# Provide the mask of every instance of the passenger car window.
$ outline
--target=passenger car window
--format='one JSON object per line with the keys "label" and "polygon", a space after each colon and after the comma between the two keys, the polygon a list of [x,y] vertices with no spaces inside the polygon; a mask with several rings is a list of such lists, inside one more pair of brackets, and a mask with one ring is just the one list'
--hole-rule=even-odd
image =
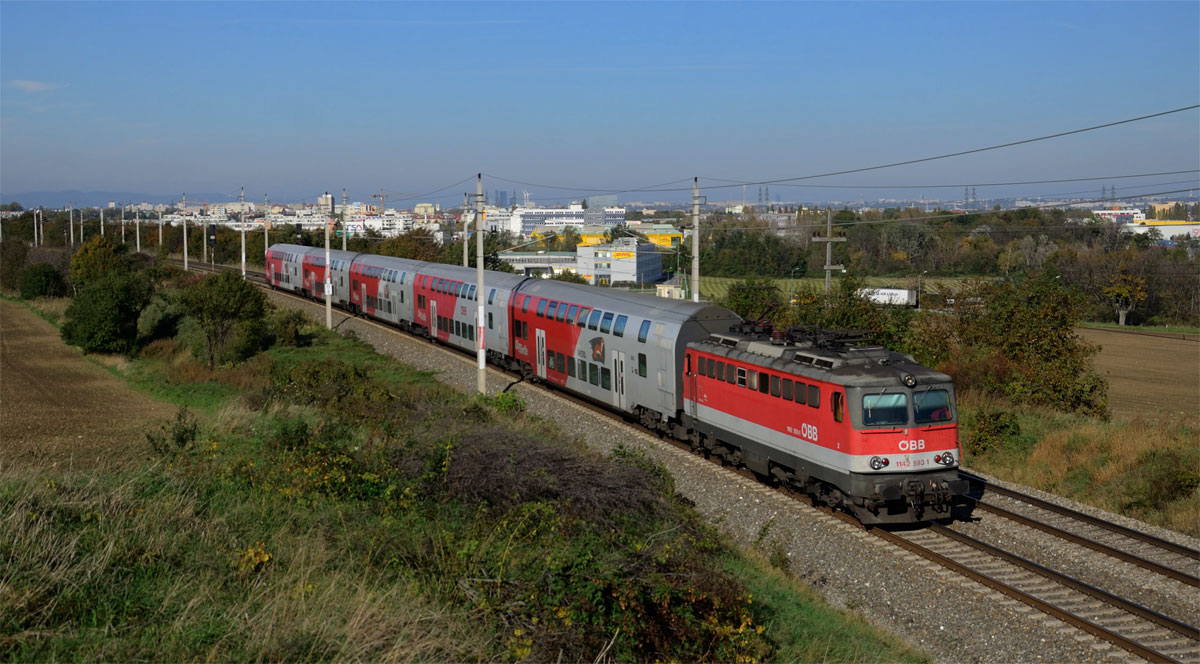
{"label": "passenger car window", "polygon": [[613,323],[614,314],[610,312],[608,313],[604,313],[601,322],[599,330],[603,333],[609,333],[611,329],[612,321]]}
{"label": "passenger car window", "polygon": [[593,310],[590,315],[587,326],[589,329],[594,331],[598,329],[598,324],[603,312],[599,310]]}
{"label": "passenger car window", "polygon": [[539,317],[544,317],[548,302],[547,300],[543,299],[539,301],[537,308],[536,315]]}
{"label": "passenger car window", "polygon": [[618,337],[622,337],[627,323],[628,318],[625,314],[617,317],[613,330],[613,334]]}
{"label": "passenger car window", "polygon": [[577,305],[570,305],[567,316],[566,321],[569,324],[574,324],[579,308]]}
{"label": "passenger car window", "polygon": [[[559,303],[551,301],[546,307],[545,310],[545,317],[549,319],[554,319],[557,309]],[[541,307],[539,307],[539,315],[541,315]]]}
{"label": "passenger car window", "polygon": [[[642,353],[638,353],[638,368],[637,372],[639,376],[646,377],[647,373],[647,358],[646,354]],[[689,368],[690,366],[690,357],[689,359]]]}
{"label": "passenger car window", "polygon": [[644,320],[639,329],[638,337],[638,341],[643,343],[646,341],[651,324],[649,320]]}

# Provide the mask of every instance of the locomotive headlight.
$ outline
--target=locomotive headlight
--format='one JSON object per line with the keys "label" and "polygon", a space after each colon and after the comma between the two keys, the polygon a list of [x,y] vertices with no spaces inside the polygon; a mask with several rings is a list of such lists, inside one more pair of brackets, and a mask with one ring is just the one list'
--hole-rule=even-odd
{"label": "locomotive headlight", "polygon": [[945,465],[950,465],[954,463],[954,455],[950,452],[945,452],[940,455],[935,457],[935,462],[941,463]]}
{"label": "locomotive headlight", "polygon": [[869,465],[874,470],[880,470],[887,464],[886,459],[882,459],[877,456],[870,458]]}
{"label": "locomotive headlight", "polygon": [[906,374],[902,377],[902,381],[904,385],[911,388],[911,387],[915,386],[916,382],[915,377],[910,374]]}

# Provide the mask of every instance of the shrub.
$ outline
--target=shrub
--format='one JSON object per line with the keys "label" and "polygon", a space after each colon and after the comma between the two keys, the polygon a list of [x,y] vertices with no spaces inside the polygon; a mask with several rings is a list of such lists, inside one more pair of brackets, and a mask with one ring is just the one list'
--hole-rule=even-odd
{"label": "shrub", "polygon": [[238,334],[238,342],[231,355],[235,360],[250,352],[249,347],[259,343],[255,335],[261,336],[262,324],[265,313],[265,296],[235,271],[225,271],[185,286],[180,295],[180,303],[187,315],[197,323],[203,339],[204,356],[210,370],[215,367],[218,357],[222,356],[236,330]]}
{"label": "shrub", "polygon": [[129,353],[136,345],[138,319],[141,311],[150,298],[150,285],[131,274],[113,273],[85,287],[66,311],[67,321],[61,329],[62,338],[69,344],[78,346],[89,352],[106,352]]}
{"label": "shrub", "polygon": [[40,297],[59,297],[67,294],[67,286],[58,270],[48,263],[39,263],[25,268],[20,274],[20,294],[23,299],[30,300]]}
{"label": "shrub", "polygon": [[167,423],[161,426],[159,431],[146,434],[148,443],[155,452],[161,455],[170,455],[185,451],[194,443],[199,431],[199,426],[187,408],[181,406],[173,422]]}
{"label": "shrub", "polygon": [[275,344],[290,347],[303,347],[309,345],[311,338],[303,333],[303,328],[312,324],[311,318],[301,311],[285,307],[275,307],[268,317],[267,328]]}
{"label": "shrub", "polygon": [[70,275],[71,282],[79,286],[86,285],[97,282],[115,272],[128,272],[128,267],[122,254],[123,247],[114,243],[105,236],[95,236],[82,244],[71,260]]}
{"label": "shrub", "polygon": [[7,290],[15,290],[19,288],[21,271],[25,268],[26,258],[30,248],[23,242],[10,240],[0,244],[0,288]]}
{"label": "shrub", "polygon": [[137,323],[138,334],[143,343],[155,340],[173,337],[177,334],[179,322],[183,315],[183,311],[173,293],[169,292],[162,292],[155,295],[139,316]]}
{"label": "shrub", "polygon": [[1019,422],[1016,414],[1008,411],[988,406],[976,410],[964,423],[969,432],[963,445],[963,451],[969,454],[981,456],[993,451],[1009,448],[1021,433]]}

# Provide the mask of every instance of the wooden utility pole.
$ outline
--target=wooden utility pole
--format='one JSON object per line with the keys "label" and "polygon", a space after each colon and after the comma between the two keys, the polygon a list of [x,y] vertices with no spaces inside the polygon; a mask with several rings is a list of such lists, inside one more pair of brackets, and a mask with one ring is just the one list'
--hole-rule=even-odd
{"label": "wooden utility pole", "polygon": [[831,291],[831,274],[833,270],[844,270],[844,266],[839,264],[836,265],[832,264],[832,242],[846,242],[846,237],[834,237],[832,234],[832,212],[831,209],[827,211],[827,228],[825,237],[813,237],[812,242],[826,242],[826,259],[824,268],[826,273],[825,282],[825,291],[828,295]]}

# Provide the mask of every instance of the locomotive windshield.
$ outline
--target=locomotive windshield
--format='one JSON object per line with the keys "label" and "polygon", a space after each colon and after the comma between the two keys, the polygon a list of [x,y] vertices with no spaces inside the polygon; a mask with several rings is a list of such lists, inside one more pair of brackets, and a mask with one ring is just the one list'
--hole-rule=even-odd
{"label": "locomotive windshield", "polygon": [[915,422],[919,424],[944,421],[951,419],[949,394],[946,390],[930,390],[914,394],[914,410]]}
{"label": "locomotive windshield", "polygon": [[862,409],[864,425],[903,425],[908,423],[907,395],[903,394],[865,394],[863,398]]}

